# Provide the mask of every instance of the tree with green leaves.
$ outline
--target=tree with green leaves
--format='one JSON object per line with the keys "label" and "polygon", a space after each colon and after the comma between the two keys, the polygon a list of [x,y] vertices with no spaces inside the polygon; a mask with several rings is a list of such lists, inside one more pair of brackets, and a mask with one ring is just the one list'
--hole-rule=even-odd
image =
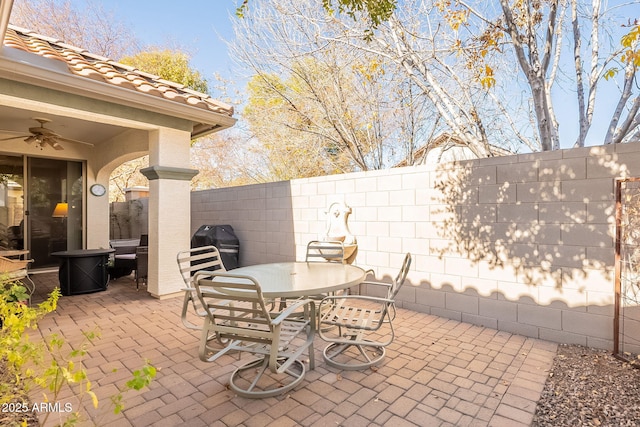
{"label": "tree with green leaves", "polygon": [[208,85],[206,80],[198,71],[193,69],[189,64],[189,55],[184,52],[167,49],[154,49],[156,48],[122,58],[119,62],[137,68],[142,71],[157,75],[166,80],[179,83],[191,89],[204,93],[208,93]]}

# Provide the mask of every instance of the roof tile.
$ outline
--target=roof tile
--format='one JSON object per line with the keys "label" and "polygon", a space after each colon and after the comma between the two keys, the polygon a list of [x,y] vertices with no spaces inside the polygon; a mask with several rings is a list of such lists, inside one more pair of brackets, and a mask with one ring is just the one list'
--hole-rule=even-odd
{"label": "roof tile", "polygon": [[118,87],[163,98],[170,101],[188,105],[233,117],[233,107],[213,99],[209,95],[192,90],[180,84],[165,80],[159,77],[95,54],[90,53],[82,49],[62,42],[53,38],[37,34],[10,24],[3,41],[5,46],[18,49],[66,63],[71,73],[78,76],[104,82]]}

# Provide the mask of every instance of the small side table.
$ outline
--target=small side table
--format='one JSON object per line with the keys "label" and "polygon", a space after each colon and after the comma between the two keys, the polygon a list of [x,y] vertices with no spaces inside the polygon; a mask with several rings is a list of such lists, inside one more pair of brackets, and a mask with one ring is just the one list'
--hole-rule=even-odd
{"label": "small side table", "polygon": [[109,278],[108,271],[108,255],[116,251],[113,249],[87,249],[85,250],[75,250],[55,252],[50,255],[61,258],[61,263],[59,271],[59,278],[62,296],[66,296],[97,292],[106,290]]}

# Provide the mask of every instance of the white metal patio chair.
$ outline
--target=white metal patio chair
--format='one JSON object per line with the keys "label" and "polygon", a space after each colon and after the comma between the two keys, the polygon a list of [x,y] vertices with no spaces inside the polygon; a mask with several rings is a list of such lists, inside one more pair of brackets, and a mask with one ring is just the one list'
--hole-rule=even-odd
{"label": "white metal patio chair", "polygon": [[[343,242],[338,240],[313,240],[308,242],[306,249],[305,262],[333,262],[346,264],[344,253],[345,254]],[[318,302],[327,295],[315,295],[310,297]],[[283,300],[281,302],[281,309],[287,301]],[[335,293],[330,294],[335,296]]]}
{"label": "white metal patio chair", "polygon": [[199,353],[200,359],[208,362],[216,360],[229,352],[249,353],[258,356],[236,368],[230,376],[229,387],[240,396],[251,398],[260,398],[274,396],[292,389],[304,379],[306,371],[305,365],[299,358],[306,351],[308,355],[310,369],[314,369],[314,352],[313,345],[316,318],[314,302],[308,299],[296,300],[280,313],[271,313],[264,299],[259,283],[252,277],[223,272],[199,271],[194,277],[196,292],[205,310],[206,314],[200,340]]}
{"label": "white metal patio chair", "polygon": [[393,322],[396,313],[394,304],[396,295],[405,281],[411,262],[411,254],[407,253],[397,276],[391,283],[367,281],[362,284],[380,287],[386,290],[386,296],[382,297],[355,295],[329,296],[324,298],[320,303],[318,309],[320,319],[318,329],[320,337],[329,343],[323,351],[323,356],[328,365],[345,370],[357,370],[379,365],[384,359],[386,352],[386,347],[393,342],[394,336]]}
{"label": "white metal patio chair", "polygon": [[215,246],[203,246],[179,252],[177,256],[178,267],[185,284],[185,292],[181,315],[181,319],[184,326],[189,329],[199,330],[203,327],[190,322],[188,319],[189,306],[191,305],[196,316],[204,318],[206,313],[199,300],[195,292],[195,287],[193,281],[193,277],[196,272],[200,270],[205,270],[212,271],[217,270],[226,271],[219,252]]}
{"label": "white metal patio chair", "polygon": [[344,257],[344,246],[342,241],[329,241],[311,240],[307,245],[305,259],[306,262],[333,262],[346,263]]}

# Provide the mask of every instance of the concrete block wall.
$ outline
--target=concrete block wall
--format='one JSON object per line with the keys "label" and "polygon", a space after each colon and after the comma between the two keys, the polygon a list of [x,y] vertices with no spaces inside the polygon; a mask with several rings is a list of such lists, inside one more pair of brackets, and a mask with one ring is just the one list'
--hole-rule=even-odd
{"label": "concrete block wall", "polygon": [[241,265],[303,259],[306,242],[323,235],[327,227],[325,210],[333,201],[342,201],[353,208],[349,221],[350,231],[357,237],[359,248],[355,264],[374,269],[379,279],[394,277],[405,253],[412,252],[413,260],[408,282],[401,292],[398,305],[414,310],[547,340],[611,349],[613,345],[615,200],[614,189],[616,177],[640,176],[640,143],[613,146],[585,148],[477,160],[433,166],[408,167],[203,191],[192,193],[191,226],[193,233],[202,224],[232,224],[241,242]]}
{"label": "concrete block wall", "polygon": [[219,225],[228,224],[232,226],[240,242],[239,262],[243,265],[293,260],[295,256],[295,232],[293,220],[294,214],[292,203],[290,182],[286,181],[266,184],[242,186],[212,190],[193,192],[191,199],[191,226],[192,236],[202,224]]}

